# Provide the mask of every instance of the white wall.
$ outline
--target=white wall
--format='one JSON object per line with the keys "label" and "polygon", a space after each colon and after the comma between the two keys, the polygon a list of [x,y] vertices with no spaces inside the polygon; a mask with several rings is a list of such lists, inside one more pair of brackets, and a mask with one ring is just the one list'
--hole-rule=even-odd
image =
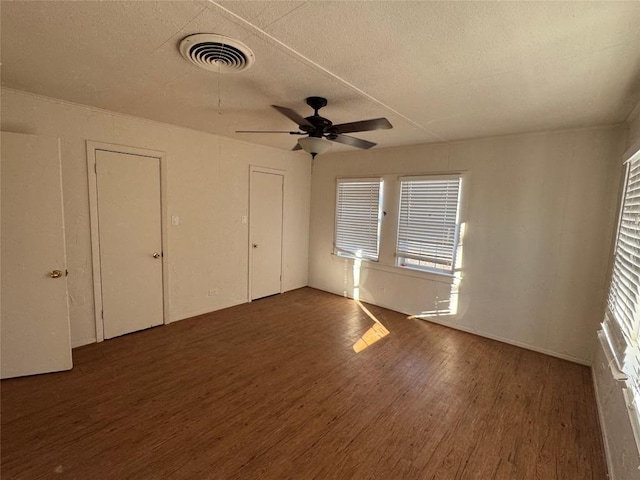
{"label": "white wall", "polygon": [[635,115],[629,119],[627,128],[626,145],[628,149],[636,143],[640,141],[640,102],[636,107],[635,111]]}
{"label": "white wall", "polygon": [[[492,138],[447,144],[436,144],[324,155],[317,158],[312,180],[309,284],[314,287],[350,297],[353,293],[353,269],[351,261],[331,255],[334,230],[335,184],[337,177],[466,171],[464,222],[466,229],[463,245],[462,278],[459,289],[457,314],[432,317],[433,321],[587,364],[591,362],[595,333],[603,313],[610,245],[615,222],[616,194],[619,185],[621,148],[624,136],[623,128],[612,127]],[[401,269],[363,262],[360,284],[360,299],[409,314],[417,314],[434,310],[435,302],[449,298],[451,282],[447,278],[426,274],[410,276]],[[394,212],[389,212],[383,221],[393,223]],[[393,260],[392,252],[381,252],[381,264],[384,256]]]}
{"label": "white wall", "polygon": [[[640,480],[640,456],[635,442],[627,408],[625,402],[622,391],[624,384],[615,380],[609,367],[607,357],[599,342],[595,341],[596,347],[593,362],[593,369],[594,385],[609,468],[609,472],[611,480]],[[640,109],[636,108],[636,115],[630,119],[627,126],[624,151],[640,140]],[[622,164],[622,153],[618,159],[618,163]]]}
{"label": "white wall", "polygon": [[[1,127],[3,131],[61,137],[62,150],[64,208],[68,263],[72,344],[76,347],[96,340],[93,297],[86,151],[85,141],[89,140],[163,151],[168,154],[168,214],[180,216],[181,225],[169,227],[169,246],[170,322],[248,301],[248,224],[241,224],[241,216],[248,213],[248,184],[250,164],[286,170],[283,253],[284,257],[283,286],[286,291],[307,285],[310,172],[310,160],[307,155],[248,144],[210,134],[9,90],[2,88]],[[208,296],[208,289],[219,288],[218,296]]]}

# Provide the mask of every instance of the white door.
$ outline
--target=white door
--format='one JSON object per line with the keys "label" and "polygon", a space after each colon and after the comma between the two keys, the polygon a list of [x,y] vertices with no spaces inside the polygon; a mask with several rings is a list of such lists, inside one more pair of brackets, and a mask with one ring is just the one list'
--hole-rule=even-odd
{"label": "white door", "polygon": [[2,132],[1,137],[1,260],[1,287],[0,362],[1,378],[7,378],[72,369],[72,362],[67,287],[61,179],[61,165],[58,139]]}
{"label": "white door", "polygon": [[105,339],[163,324],[163,297],[160,170],[160,158],[96,150],[97,195],[103,327]]}
{"label": "white door", "polygon": [[283,191],[284,179],[282,175],[253,171],[251,175],[250,198],[251,266],[251,300],[275,294],[281,293],[282,245],[282,233]]}

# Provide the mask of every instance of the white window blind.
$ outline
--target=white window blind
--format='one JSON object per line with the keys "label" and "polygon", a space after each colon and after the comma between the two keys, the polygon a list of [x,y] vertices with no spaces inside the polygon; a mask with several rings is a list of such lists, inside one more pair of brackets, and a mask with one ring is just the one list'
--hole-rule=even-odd
{"label": "white window blind", "polygon": [[453,272],[458,238],[458,218],[461,177],[448,175],[417,178],[413,179],[409,177],[401,178],[400,205],[396,253],[399,265],[412,268],[443,270]]}
{"label": "white window blind", "polygon": [[628,168],[626,186],[620,215],[613,270],[608,301],[609,309],[625,335],[629,339],[636,337],[638,325],[637,312],[640,281],[640,161],[636,160],[630,164]]}
{"label": "white window blind", "polygon": [[636,154],[627,165],[625,187],[620,214],[615,249],[614,259],[608,298],[608,308],[602,331],[614,356],[617,366],[626,376],[625,398],[628,406],[636,441],[640,446],[640,339],[639,335],[640,317],[639,301],[640,295],[640,154]]}
{"label": "white window blind", "polygon": [[337,190],[335,239],[335,249],[337,254],[378,261],[380,215],[381,179],[338,179]]}

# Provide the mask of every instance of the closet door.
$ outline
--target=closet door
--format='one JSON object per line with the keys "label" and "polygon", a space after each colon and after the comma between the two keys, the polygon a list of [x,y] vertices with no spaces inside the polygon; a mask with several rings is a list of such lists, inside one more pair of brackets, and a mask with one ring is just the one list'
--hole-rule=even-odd
{"label": "closet door", "polygon": [[67,285],[59,139],[1,132],[1,143],[1,295],[2,301],[0,327],[0,370],[2,379],[71,369],[72,365]]}

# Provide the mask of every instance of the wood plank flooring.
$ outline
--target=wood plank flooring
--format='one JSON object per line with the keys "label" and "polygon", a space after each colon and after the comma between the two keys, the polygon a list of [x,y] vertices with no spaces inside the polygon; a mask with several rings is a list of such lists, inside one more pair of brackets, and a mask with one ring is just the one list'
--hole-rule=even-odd
{"label": "wood plank flooring", "polygon": [[606,473],[589,368],[433,324],[374,306],[366,306],[390,333],[368,347],[356,353],[352,347],[375,324],[354,301],[306,288],[74,350],[73,371],[2,381],[1,479],[352,479],[555,479],[605,479]]}

